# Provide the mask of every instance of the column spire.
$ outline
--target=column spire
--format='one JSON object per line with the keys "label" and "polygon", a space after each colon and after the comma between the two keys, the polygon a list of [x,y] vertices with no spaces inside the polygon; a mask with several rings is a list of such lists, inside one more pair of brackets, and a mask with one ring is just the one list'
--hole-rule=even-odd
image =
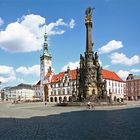
{"label": "column spire", "polygon": [[92,17],[93,9],[96,9],[94,8],[88,7],[85,12],[85,16],[86,14],[85,18],[86,32],[86,52],[92,52],[93,43],[92,40]]}

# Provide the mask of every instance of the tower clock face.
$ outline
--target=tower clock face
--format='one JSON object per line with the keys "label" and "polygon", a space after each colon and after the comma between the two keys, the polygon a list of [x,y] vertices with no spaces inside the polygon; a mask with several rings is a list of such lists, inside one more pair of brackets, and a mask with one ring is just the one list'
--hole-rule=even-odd
{"label": "tower clock face", "polygon": [[45,59],[45,57],[42,61],[41,59],[40,66],[40,73],[42,78],[44,78],[44,77],[48,71],[52,64],[51,65],[51,60],[49,59]]}

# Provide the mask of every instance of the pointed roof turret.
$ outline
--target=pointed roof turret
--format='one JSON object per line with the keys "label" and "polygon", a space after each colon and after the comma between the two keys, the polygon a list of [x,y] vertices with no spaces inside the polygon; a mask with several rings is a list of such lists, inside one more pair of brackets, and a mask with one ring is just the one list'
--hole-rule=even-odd
{"label": "pointed roof turret", "polygon": [[50,56],[48,49],[48,44],[47,37],[48,39],[46,31],[46,26],[45,28],[44,40],[43,47],[43,53],[40,57],[42,60],[44,57],[48,57],[51,58],[51,54]]}
{"label": "pointed roof turret", "polygon": [[43,51],[43,56],[46,56],[51,57],[51,56],[48,51],[48,43],[47,38],[46,27],[45,30],[44,38]]}

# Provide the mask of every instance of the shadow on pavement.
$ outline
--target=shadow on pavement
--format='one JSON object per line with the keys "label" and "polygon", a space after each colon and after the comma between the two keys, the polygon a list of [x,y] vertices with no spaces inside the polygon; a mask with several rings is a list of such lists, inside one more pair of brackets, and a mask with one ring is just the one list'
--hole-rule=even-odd
{"label": "shadow on pavement", "polygon": [[140,139],[140,108],[135,108],[131,109],[120,110],[108,111],[99,111],[93,110],[77,111],[46,116],[40,117],[33,117],[28,119],[6,118],[0,118],[0,140],[136,140]]}

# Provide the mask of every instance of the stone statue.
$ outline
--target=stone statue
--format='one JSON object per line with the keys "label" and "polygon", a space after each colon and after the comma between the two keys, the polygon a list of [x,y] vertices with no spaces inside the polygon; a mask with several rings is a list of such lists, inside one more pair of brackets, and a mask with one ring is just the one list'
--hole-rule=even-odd
{"label": "stone statue", "polygon": [[95,56],[95,60],[98,60],[98,53],[96,51]]}
{"label": "stone statue", "polygon": [[85,12],[86,16],[87,16],[91,17],[92,15],[93,8],[94,10],[95,8],[88,7]]}
{"label": "stone statue", "polygon": [[82,55],[83,54],[80,54],[80,58],[83,62],[84,59]]}

